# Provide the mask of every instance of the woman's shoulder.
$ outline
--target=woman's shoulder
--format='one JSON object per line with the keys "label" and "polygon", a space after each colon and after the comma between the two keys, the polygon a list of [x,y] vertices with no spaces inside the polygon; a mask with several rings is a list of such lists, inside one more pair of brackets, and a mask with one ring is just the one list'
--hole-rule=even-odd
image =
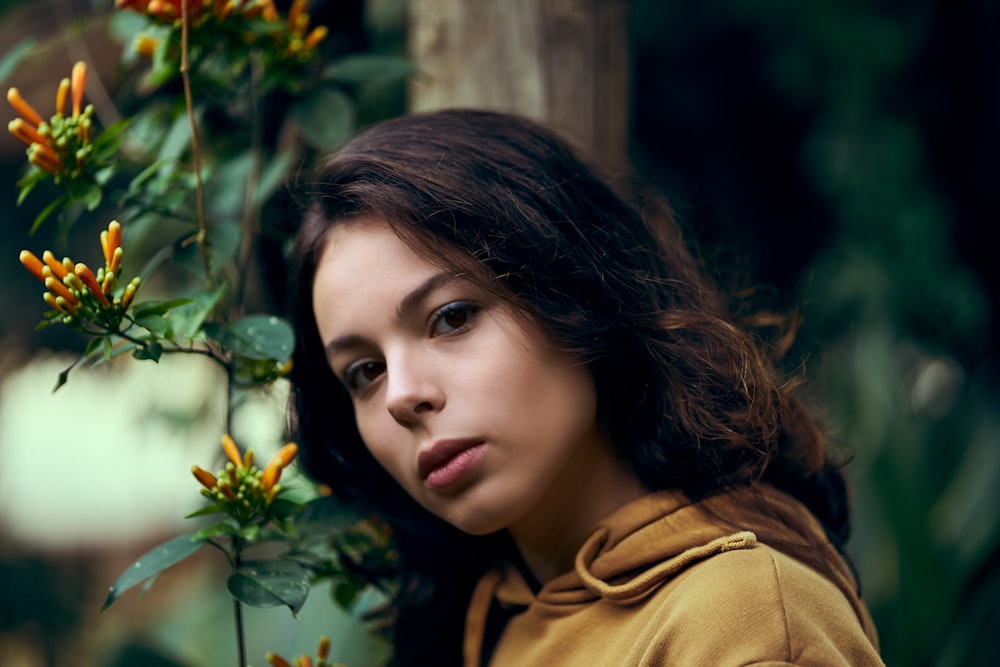
{"label": "woman's shoulder", "polygon": [[[657,606],[656,620],[648,629],[657,636],[639,644],[647,654],[634,664],[750,664],[759,663],[809,665],[882,665],[873,638],[866,635],[865,620],[859,619],[851,604],[838,587],[816,571],[780,551],[759,543],[752,547],[718,553],[689,567],[649,601]],[[663,663],[648,653],[663,652]]]}

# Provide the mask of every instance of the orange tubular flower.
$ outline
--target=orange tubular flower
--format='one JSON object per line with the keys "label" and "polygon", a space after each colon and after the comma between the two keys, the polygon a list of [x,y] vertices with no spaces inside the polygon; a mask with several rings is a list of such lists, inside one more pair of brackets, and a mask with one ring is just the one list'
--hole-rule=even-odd
{"label": "orange tubular flower", "polygon": [[243,459],[235,442],[229,434],[223,434],[221,440],[223,449],[230,461],[234,462],[234,465],[240,468],[244,467]]}
{"label": "orange tubular flower", "polygon": [[77,61],[72,68],[71,77],[72,109],[73,116],[76,117],[80,115],[87,74],[87,69],[86,64],[82,61]]}
{"label": "orange tubular flower", "polygon": [[276,654],[272,652],[268,652],[264,655],[272,667],[292,667],[290,663],[281,656]]}
{"label": "orange tubular flower", "polygon": [[79,303],[78,299],[70,293],[67,287],[61,282],[50,276],[50,277],[45,278],[44,283],[47,289],[57,297],[61,297],[69,304],[75,308]]}
{"label": "orange tubular flower", "polygon": [[[57,184],[64,175],[75,178],[83,174],[86,161],[92,150],[91,140],[93,132],[93,106],[82,107],[87,75],[87,65],[81,61],[73,66],[71,76],[60,81],[55,98],[55,113],[47,123],[38,111],[25,101],[17,88],[11,87],[7,93],[7,99],[19,116],[8,123],[9,132],[28,147],[26,152],[29,162],[39,169],[55,177]],[[72,99],[72,114],[69,118],[65,117],[67,102]]]}
{"label": "orange tubular flower", "polygon": [[322,25],[314,28],[306,37],[303,45],[305,50],[312,50],[327,36],[328,32],[327,26]]}
{"label": "orange tubular flower", "polygon": [[47,250],[43,254],[43,260],[53,274],[61,280],[67,276],[69,272],[64,263],[57,260],[51,251]]}
{"label": "orange tubular flower", "polygon": [[[107,230],[101,233],[101,243],[106,262],[106,266],[95,273],[87,264],[74,262],[67,256],[60,261],[49,249],[43,252],[41,260],[28,250],[20,252],[19,260],[33,275],[44,283],[48,291],[42,297],[48,305],[66,315],[77,316],[96,325],[108,332],[116,332],[140,285],[140,277],[133,278],[125,287],[119,296],[115,296],[115,288],[120,283],[118,273],[124,253],[121,244],[121,224],[112,220]],[[80,299],[89,292],[93,299]]]}
{"label": "orange tubular flower", "polygon": [[210,491],[216,487],[218,482],[215,476],[211,473],[203,469],[196,465],[193,465],[191,470],[196,479],[207,489]]}
{"label": "orange tubular flower", "polygon": [[279,450],[267,465],[261,477],[261,484],[268,493],[272,492],[275,486],[280,479],[283,469],[288,466],[295,457],[297,453],[297,445],[294,443],[288,443]]}
{"label": "orange tubular flower", "polygon": [[293,0],[289,8],[287,19],[288,25],[294,29],[298,26],[299,17],[303,15],[308,4],[308,0]]}
{"label": "orange tubular flower", "polygon": [[75,267],[74,272],[87,288],[101,304],[106,308],[111,305],[104,294],[103,288],[92,271],[84,263],[77,263]]}
{"label": "orange tubular flower", "polygon": [[121,300],[123,308],[128,308],[133,300],[138,286],[138,278],[136,278],[126,286]]}
{"label": "orange tubular flower", "polygon": [[40,134],[36,126],[32,125],[23,118],[17,118],[9,122],[8,127],[9,132],[16,138],[29,147],[34,144],[49,147],[48,140]]}
{"label": "orange tubular flower", "polygon": [[46,277],[44,272],[45,266],[34,254],[26,250],[22,250],[19,255],[20,262],[37,278],[44,283]]}
{"label": "orange tubular flower", "polygon": [[326,636],[322,636],[320,639],[317,654],[317,656],[320,660],[325,662],[328,658],[330,653],[331,642],[330,638]]}
{"label": "orange tubular flower", "polygon": [[100,240],[107,267],[111,268],[116,251],[120,250],[121,238],[121,225],[115,220],[110,222],[107,230],[101,232],[100,236]]}
{"label": "orange tubular flower", "polygon": [[298,659],[296,663],[297,667],[314,667],[311,658],[307,655],[301,655]]}
{"label": "orange tubular flower", "polygon": [[8,89],[7,100],[18,114],[23,118],[34,125],[36,128],[44,122],[40,114],[29,104],[23,98],[17,88],[13,87]]}
{"label": "orange tubular flower", "polygon": [[61,117],[65,115],[66,105],[69,95],[71,86],[71,82],[69,78],[63,78],[60,82],[59,87],[57,91],[55,113]]}

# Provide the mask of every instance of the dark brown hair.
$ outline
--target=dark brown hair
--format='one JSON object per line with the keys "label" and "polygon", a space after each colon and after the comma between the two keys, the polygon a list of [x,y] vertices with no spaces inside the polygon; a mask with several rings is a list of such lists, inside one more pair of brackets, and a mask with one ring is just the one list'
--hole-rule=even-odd
{"label": "dark brown hair", "polygon": [[351,402],[327,364],[312,312],[312,287],[316,264],[330,227],[360,214],[384,219],[422,257],[462,273],[510,301],[557,344],[588,365],[597,386],[599,422],[619,456],[650,490],[676,489],[697,500],[733,488],[769,482],[799,498],[823,524],[835,545],[848,538],[846,491],[841,474],[829,460],[820,429],[782,381],[751,335],[733,323],[724,297],[702,273],[666,208],[631,204],[544,127],[520,117],[478,110],[449,110],[388,120],[362,133],[320,167],[302,188],[307,207],[294,249],[294,316],[299,337],[292,375],[293,422],[307,470],[345,498],[371,507],[392,525],[400,555],[400,592],[395,601],[398,664],[459,664],[463,615],[469,591],[497,548],[506,548],[504,536],[469,537],[420,508],[370,456],[356,429]]}

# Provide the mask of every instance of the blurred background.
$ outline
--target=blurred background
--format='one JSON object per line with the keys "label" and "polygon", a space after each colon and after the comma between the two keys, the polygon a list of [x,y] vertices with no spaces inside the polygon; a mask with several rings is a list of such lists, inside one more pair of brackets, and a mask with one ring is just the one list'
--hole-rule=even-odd
{"label": "blurred background", "polygon": [[[331,26],[325,57],[362,53],[409,56],[416,70],[411,79],[370,77],[354,89],[353,129],[412,110],[451,103],[521,108],[562,128],[612,174],[633,174],[668,198],[689,237],[724,287],[750,286],[755,304],[800,311],[803,326],[787,358],[789,369],[810,377],[809,396],[850,462],[855,532],[850,546],[889,666],[995,665],[992,640],[1000,630],[1000,358],[996,304],[999,286],[993,228],[1000,220],[1000,6],[993,0],[715,0],[509,0],[313,0],[313,21]],[[78,372],[54,395],[56,374],[71,363],[86,341],[56,327],[33,331],[45,308],[34,280],[15,261],[20,249],[91,247],[95,232],[84,227],[61,239],[45,228],[29,237],[30,222],[46,202],[36,196],[17,207],[15,183],[23,167],[23,146],[6,134],[0,138],[0,280],[0,648],[4,666],[179,665],[193,667],[232,664],[230,607],[221,578],[224,564],[204,553],[165,575],[151,591],[98,613],[110,582],[145,549],[189,527],[179,518],[200,504],[189,474],[191,463],[213,460],[223,405],[215,370],[194,360],[116,364]],[[28,99],[44,99],[77,58],[94,67],[88,91],[115,104],[122,47],[109,31],[110,0],[0,0],[0,64],[20,47],[32,52],[15,67],[0,66],[0,85],[19,87]],[[304,653],[322,632],[334,637],[334,657],[354,667],[384,665],[385,646],[317,590],[298,621],[285,610],[253,610],[249,620],[250,662],[263,665],[263,652]],[[281,388],[241,409],[238,440],[261,451],[281,433]],[[580,123],[561,111],[568,104],[589,109]],[[503,58],[475,57],[496,48]],[[505,70],[482,75],[489,62]]]}

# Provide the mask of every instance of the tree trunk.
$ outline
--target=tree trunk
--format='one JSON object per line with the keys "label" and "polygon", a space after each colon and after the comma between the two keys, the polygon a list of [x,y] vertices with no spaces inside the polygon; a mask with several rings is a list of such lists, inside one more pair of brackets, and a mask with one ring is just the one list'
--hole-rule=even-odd
{"label": "tree trunk", "polygon": [[410,87],[409,107],[412,112],[448,107],[477,107],[519,112],[544,122],[570,141],[597,166],[618,174],[627,163],[628,107],[627,0],[409,0],[409,52],[418,72]]}

